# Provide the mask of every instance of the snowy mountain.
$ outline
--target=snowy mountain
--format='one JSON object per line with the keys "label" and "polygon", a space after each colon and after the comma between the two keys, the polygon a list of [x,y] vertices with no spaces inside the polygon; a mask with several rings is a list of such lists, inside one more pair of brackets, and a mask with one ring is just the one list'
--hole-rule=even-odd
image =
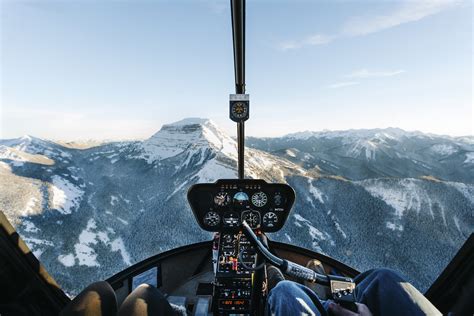
{"label": "snowy mountain", "polygon": [[[27,136],[10,140],[0,140],[0,208],[14,225],[35,254],[63,287],[72,295],[95,280],[107,278],[129,265],[170,248],[209,239],[211,235],[200,230],[186,202],[187,188],[196,182],[212,182],[220,178],[236,178],[236,142],[210,120],[193,118],[166,125],[145,141],[126,141],[75,147]],[[426,289],[444,267],[474,228],[474,142],[472,138],[456,138],[405,132],[398,129],[305,133],[270,139],[248,138],[246,154],[246,176],[270,181],[290,183],[297,191],[297,201],[284,229],[269,237],[323,252],[362,270],[378,266],[387,266],[400,270],[419,287]]]}
{"label": "snowy mountain", "polygon": [[351,180],[361,180],[369,178],[392,177],[402,178],[411,177],[433,176],[441,180],[474,183],[474,165],[473,161],[474,137],[460,137],[456,138],[415,132],[406,132],[400,129],[392,128],[383,129],[315,132],[305,132],[292,134],[278,138],[250,138],[246,141],[248,146],[260,149],[285,158],[300,165],[307,170],[315,169],[324,174],[335,174]]}

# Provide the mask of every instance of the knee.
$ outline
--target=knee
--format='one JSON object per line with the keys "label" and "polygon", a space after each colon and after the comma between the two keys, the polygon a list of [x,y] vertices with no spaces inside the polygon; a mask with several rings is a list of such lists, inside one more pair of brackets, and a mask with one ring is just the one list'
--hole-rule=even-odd
{"label": "knee", "polygon": [[404,281],[404,278],[397,272],[393,270],[385,268],[380,268],[376,269],[372,269],[370,273],[374,275],[377,279],[383,282],[386,281],[396,281],[394,282]]}
{"label": "knee", "polygon": [[75,312],[82,311],[86,314],[103,315],[115,315],[117,310],[117,302],[114,290],[112,288],[108,282],[100,281],[91,284],[87,287],[67,305],[65,309],[59,315],[67,315]]}
{"label": "knee", "polygon": [[280,295],[284,296],[290,294],[288,293],[293,293],[300,290],[296,284],[296,283],[291,281],[285,280],[278,282],[276,286],[271,290],[271,294],[273,295],[280,296]]}

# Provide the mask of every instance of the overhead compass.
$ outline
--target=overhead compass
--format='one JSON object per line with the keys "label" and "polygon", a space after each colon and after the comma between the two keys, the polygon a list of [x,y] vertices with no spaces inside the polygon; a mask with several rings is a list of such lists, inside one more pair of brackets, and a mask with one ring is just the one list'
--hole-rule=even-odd
{"label": "overhead compass", "polygon": [[231,95],[230,104],[230,119],[234,121],[235,122],[243,122],[249,119],[249,102],[248,95],[243,94],[241,95],[236,94],[238,95]]}

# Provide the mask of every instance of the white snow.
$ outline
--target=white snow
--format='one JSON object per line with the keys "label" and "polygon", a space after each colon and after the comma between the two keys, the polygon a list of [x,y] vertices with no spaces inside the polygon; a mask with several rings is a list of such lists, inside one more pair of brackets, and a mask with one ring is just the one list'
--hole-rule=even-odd
{"label": "white snow", "polygon": [[66,255],[60,255],[57,257],[58,261],[66,267],[71,267],[75,265],[75,258],[74,254],[70,253]]}
{"label": "white snow", "polygon": [[57,210],[63,214],[71,214],[73,210],[77,208],[81,201],[84,191],[67,180],[57,175],[52,175],[52,183],[50,187],[51,188],[52,198],[51,204],[52,208]]}
{"label": "white snow", "polygon": [[110,203],[112,206],[115,206],[118,201],[119,200],[117,196],[111,195],[110,200],[111,198]]}
{"label": "white snow", "polygon": [[74,245],[75,252],[75,256],[78,261],[78,264],[90,267],[99,266],[101,265],[97,261],[97,255],[95,251],[91,246],[97,244],[97,235],[92,230],[96,229],[96,224],[95,220],[91,218],[88,222],[86,228],[80,233],[79,238],[79,242]]}
{"label": "white snow", "polygon": [[390,222],[386,222],[386,227],[394,231],[403,231],[404,229],[402,225],[401,224],[397,224]]}
{"label": "white snow", "polygon": [[431,147],[431,151],[433,151],[433,152],[443,156],[448,156],[453,154],[457,152],[457,150],[453,145],[441,144],[436,144]]}
{"label": "white snow", "polygon": [[464,163],[474,163],[474,152],[469,152],[465,154],[466,156],[466,160],[465,158]]}
{"label": "white snow", "polygon": [[368,180],[360,182],[369,193],[374,196],[383,200],[395,210],[395,216],[399,218],[403,217],[404,213],[409,210],[415,210],[418,214],[422,209],[422,203],[428,203],[428,208],[434,220],[434,216],[432,206],[433,204],[429,196],[418,184],[422,180],[410,179],[397,180],[397,183],[387,183],[382,181],[372,180]]}
{"label": "white snow", "polygon": [[231,169],[223,163],[220,162],[215,159],[213,159],[206,162],[206,163],[196,175],[199,179],[198,182],[202,182],[204,183],[209,182],[213,182],[220,178],[227,179],[236,178],[237,174],[235,170]]}
{"label": "white snow", "polygon": [[331,246],[335,246],[335,243],[331,236],[326,232],[322,232],[312,225],[312,223],[299,214],[294,214],[293,216],[296,220],[297,221],[293,223],[299,227],[302,227],[302,223],[304,225],[308,228],[308,232],[310,235],[313,241],[313,246],[317,251],[322,252],[322,250],[320,246],[319,245],[319,241],[327,241],[329,242]]}
{"label": "white snow", "polygon": [[187,161],[196,154],[200,154],[203,160],[204,149],[211,148],[228,156],[236,156],[236,142],[216,126],[211,120],[196,118],[191,118],[163,126],[160,131],[145,141],[140,146],[144,152],[137,157],[144,159],[149,163],[169,158],[174,157],[186,151],[188,154]]}
{"label": "white snow", "polygon": [[130,224],[125,220],[117,216],[116,218],[123,224],[126,225]]}
{"label": "white snow", "polygon": [[312,184],[312,179],[308,177],[309,191],[313,197],[317,200],[322,204],[324,204],[323,195],[323,193]]}
{"label": "white snow", "polygon": [[26,217],[29,216],[41,213],[41,210],[42,212],[40,201],[35,197],[33,196],[29,198],[22,212],[20,212],[20,216]]}
{"label": "white snow", "polygon": [[461,226],[460,228],[460,223],[458,218],[455,214],[453,217],[453,220],[457,229],[460,233],[462,233]]}
{"label": "white snow", "polygon": [[35,226],[34,223],[28,220],[23,220],[22,225],[24,226],[24,230],[25,232],[36,233],[40,231],[40,229]]}
{"label": "white snow", "polygon": [[466,197],[473,205],[474,208],[474,185],[470,184],[461,183],[455,182],[445,182],[449,185],[453,187]]}
{"label": "white snow", "polygon": [[114,235],[116,233],[112,228],[108,227],[103,231],[97,229],[97,225],[94,219],[90,218],[86,227],[79,236],[78,241],[74,246],[75,252],[72,254],[65,255],[58,257],[59,261],[66,266],[73,266],[77,260],[77,264],[92,267],[96,267],[101,266],[97,260],[97,254],[94,249],[93,246],[98,244],[99,242],[110,247],[110,251],[115,252],[120,252],[123,260],[126,265],[131,265],[131,258],[127,250],[121,237],[117,237],[111,241],[112,238],[108,235],[110,234]]}
{"label": "white snow", "polygon": [[119,237],[111,242],[111,250],[115,252],[118,251],[119,251],[125,264],[127,265],[131,265],[131,260],[130,256],[125,247],[123,242],[122,238]]}
{"label": "white snow", "polygon": [[285,151],[287,155],[294,158],[296,157],[296,153],[293,151],[289,149],[288,149]]}
{"label": "white snow", "polygon": [[51,247],[55,246],[53,242],[47,240],[30,237],[23,237],[24,242],[27,244],[28,248],[32,251],[35,256],[35,257],[39,259],[43,252],[44,252],[45,248],[44,246]]}

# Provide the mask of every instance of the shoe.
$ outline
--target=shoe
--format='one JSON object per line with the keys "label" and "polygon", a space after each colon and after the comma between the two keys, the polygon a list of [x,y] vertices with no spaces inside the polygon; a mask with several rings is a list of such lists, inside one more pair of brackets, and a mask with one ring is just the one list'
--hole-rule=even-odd
{"label": "shoe", "polygon": [[[317,283],[306,281],[305,280],[304,285],[314,291],[321,300],[326,300],[331,297],[330,296],[330,290],[328,286],[325,286]],[[319,260],[314,259],[307,262],[306,267],[312,270],[317,273],[321,274],[326,275],[326,273],[322,264]]]}
{"label": "shoe", "polygon": [[267,282],[268,292],[276,286],[278,282],[285,280],[285,278],[282,272],[276,267],[272,265],[268,265],[266,266],[267,276]]}

